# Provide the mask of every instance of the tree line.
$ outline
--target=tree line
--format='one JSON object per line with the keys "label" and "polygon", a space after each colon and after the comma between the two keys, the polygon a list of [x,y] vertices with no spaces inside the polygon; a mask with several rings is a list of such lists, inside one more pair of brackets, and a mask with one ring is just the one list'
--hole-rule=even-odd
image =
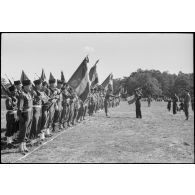
{"label": "tree line", "polygon": [[130,76],[116,79],[113,80],[114,92],[116,93],[119,89],[121,86],[127,94],[132,95],[135,89],[141,86],[143,95],[145,97],[151,96],[149,97],[172,97],[175,93],[182,98],[183,94],[182,93],[183,89],[187,89],[189,90],[192,97],[194,97],[194,87],[193,83],[194,78],[194,74],[192,73],[187,74],[180,71],[178,74],[171,74],[167,71],[161,72],[158,70],[145,70],[139,69],[135,72],[131,72]]}

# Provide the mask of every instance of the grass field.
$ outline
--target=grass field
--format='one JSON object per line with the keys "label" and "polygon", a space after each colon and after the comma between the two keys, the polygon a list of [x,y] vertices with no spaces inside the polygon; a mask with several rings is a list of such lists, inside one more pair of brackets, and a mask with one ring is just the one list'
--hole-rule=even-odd
{"label": "grass field", "polygon": [[[142,102],[142,111],[143,119],[135,119],[135,104],[128,106],[127,102],[122,102],[119,107],[110,109],[111,118],[106,118],[104,112],[100,112],[92,117],[87,117],[86,120],[70,129],[60,132],[58,137],[42,146],[37,150],[20,160],[16,163],[194,163],[194,114],[190,108],[190,117],[188,121],[185,121],[185,117],[183,111],[175,115],[167,111],[165,102],[152,102],[151,107],[147,107],[147,102]],[[1,157],[2,163],[6,162],[10,163],[15,161],[23,156],[12,149],[8,151],[1,151]],[[3,128],[5,125],[5,118],[0,122]],[[1,116],[4,116],[4,111],[1,111]],[[31,151],[36,148],[30,148]]]}

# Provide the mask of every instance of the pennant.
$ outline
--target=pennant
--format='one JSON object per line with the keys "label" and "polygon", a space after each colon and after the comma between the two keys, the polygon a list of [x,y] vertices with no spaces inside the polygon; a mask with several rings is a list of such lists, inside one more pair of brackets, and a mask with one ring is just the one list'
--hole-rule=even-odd
{"label": "pennant", "polygon": [[61,80],[64,84],[66,82],[65,79],[63,72],[62,70],[61,73]]}
{"label": "pennant", "polygon": [[96,66],[99,61],[100,60],[97,60],[94,66],[90,69],[89,74],[89,78],[91,82],[91,88],[92,88],[97,85],[99,81],[97,72],[96,67]]}
{"label": "pennant", "polygon": [[75,91],[79,97],[80,97],[82,101],[85,101],[89,92],[89,82],[88,77],[87,64],[89,61],[88,57],[86,57],[82,62],[80,65],[69,80],[68,83]]}
{"label": "pennant", "polygon": [[22,83],[24,80],[30,80],[24,72],[22,69],[21,79],[20,79]]}
{"label": "pennant", "polygon": [[46,76],[44,70],[45,69],[42,69],[41,78],[42,81],[46,81]]}

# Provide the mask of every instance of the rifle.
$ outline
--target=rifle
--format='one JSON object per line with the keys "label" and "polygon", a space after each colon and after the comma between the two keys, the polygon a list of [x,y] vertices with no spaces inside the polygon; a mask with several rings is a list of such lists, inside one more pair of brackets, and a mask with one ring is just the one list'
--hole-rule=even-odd
{"label": "rifle", "polygon": [[43,82],[44,80],[40,77],[37,75],[37,73],[34,74]]}
{"label": "rifle", "polygon": [[[53,101],[49,107],[48,108],[47,110],[48,112],[54,103]],[[57,99],[59,98],[53,97],[54,98],[49,97],[52,98],[49,100]],[[60,95],[63,91],[62,89],[58,95]]]}

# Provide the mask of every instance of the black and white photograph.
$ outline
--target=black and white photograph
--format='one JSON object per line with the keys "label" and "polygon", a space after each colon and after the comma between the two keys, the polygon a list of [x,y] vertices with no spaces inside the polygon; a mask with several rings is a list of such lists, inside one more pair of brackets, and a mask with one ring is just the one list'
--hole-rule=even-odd
{"label": "black and white photograph", "polygon": [[193,33],[1,33],[1,163],[194,163],[194,104]]}

